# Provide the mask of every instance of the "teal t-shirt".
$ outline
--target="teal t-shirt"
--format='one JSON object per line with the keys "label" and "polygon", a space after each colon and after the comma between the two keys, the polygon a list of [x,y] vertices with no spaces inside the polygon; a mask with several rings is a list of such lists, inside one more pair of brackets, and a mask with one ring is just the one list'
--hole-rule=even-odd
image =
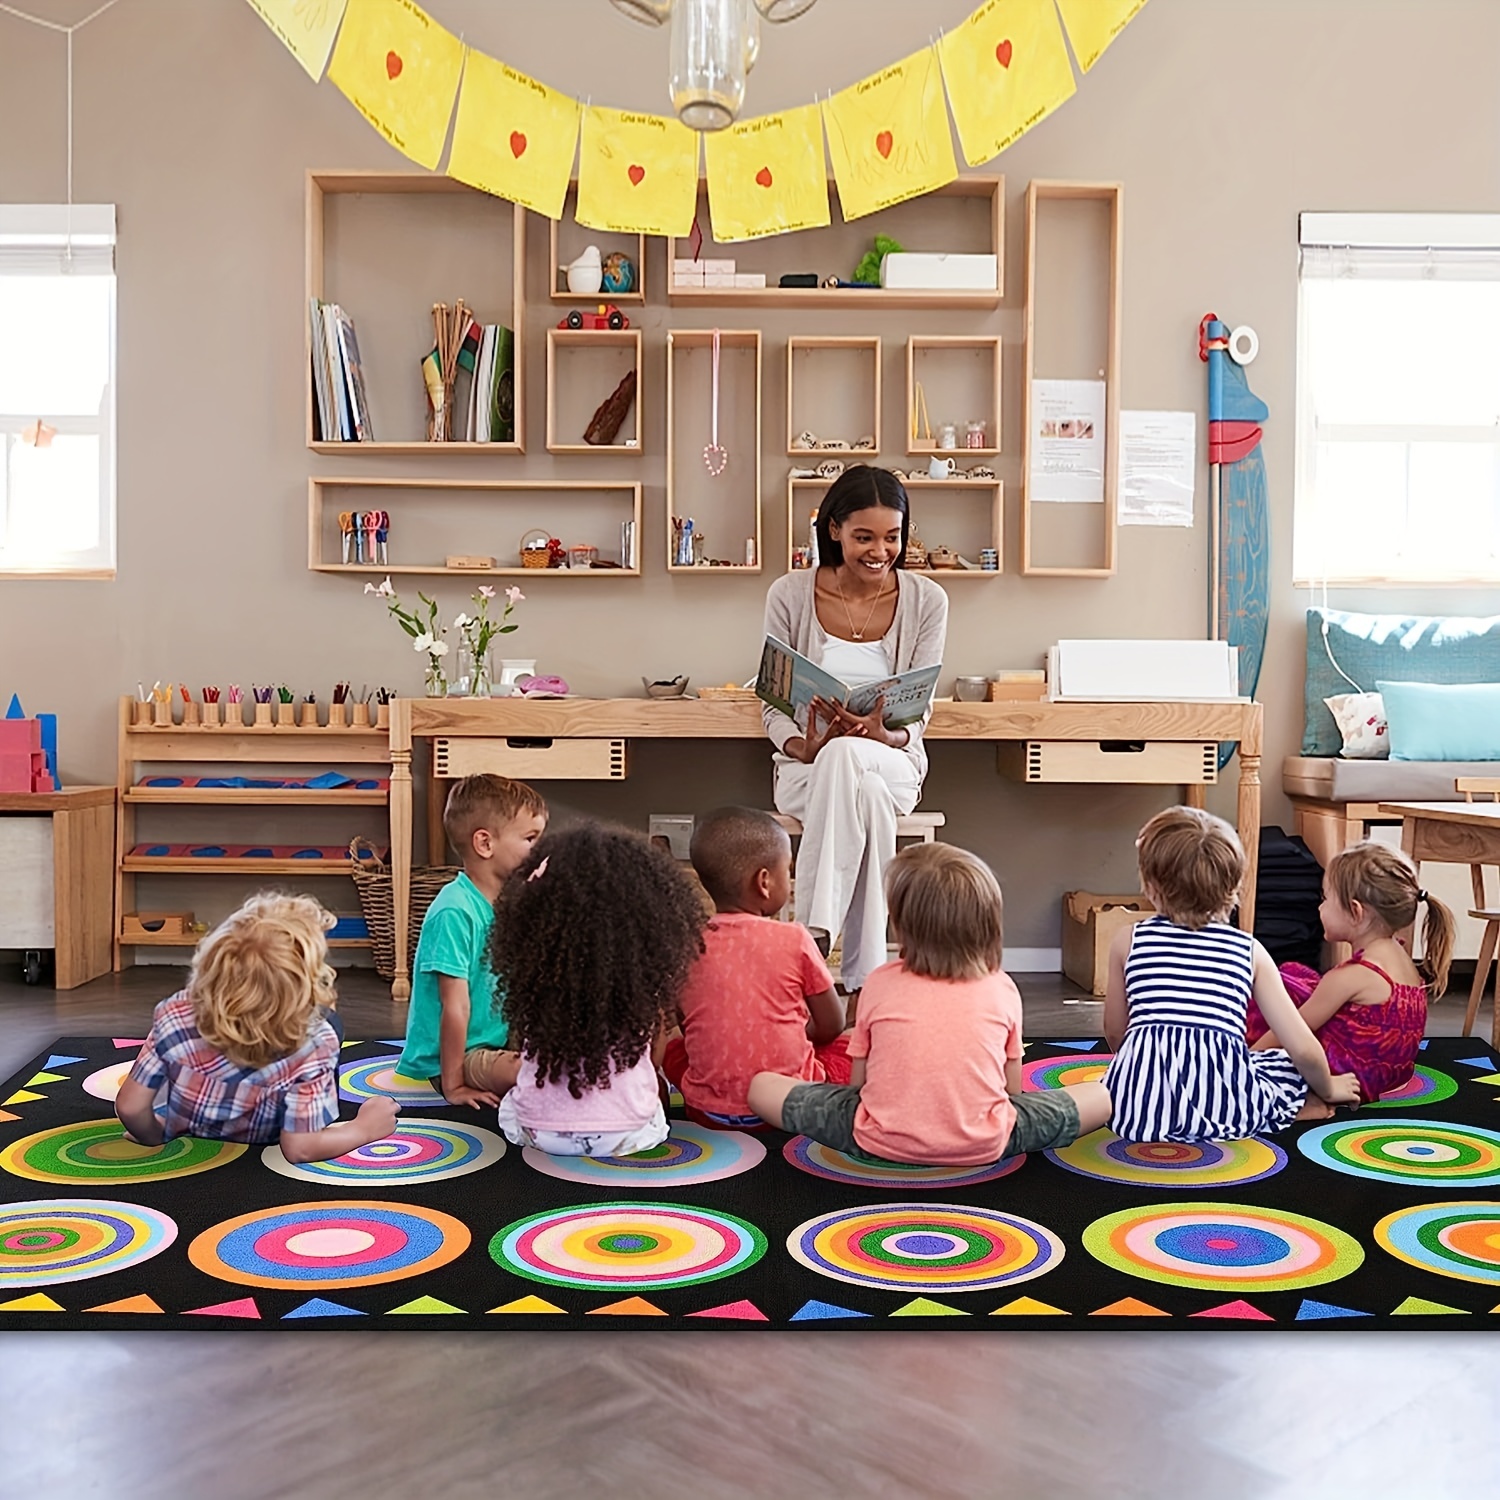
{"label": "teal t-shirt", "polygon": [[440,1076],[440,1003],[438,977],[444,975],[468,981],[470,1014],[465,1050],[481,1047],[504,1048],[509,1028],[498,1003],[495,978],[486,957],[494,916],[493,908],[466,874],[460,874],[442,889],[424,917],[414,962],[406,1041],[397,1071],[408,1078],[435,1079]]}

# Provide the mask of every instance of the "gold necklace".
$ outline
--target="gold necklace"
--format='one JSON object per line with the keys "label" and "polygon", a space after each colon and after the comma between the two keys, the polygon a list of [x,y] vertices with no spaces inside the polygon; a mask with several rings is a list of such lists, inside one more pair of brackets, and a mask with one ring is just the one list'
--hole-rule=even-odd
{"label": "gold necklace", "polygon": [[857,642],[864,640],[864,633],[869,627],[883,597],[884,590],[883,579],[862,628],[856,628],[853,619],[849,604],[844,592],[839,574],[839,570],[835,570],[835,581],[852,635],[852,639]]}

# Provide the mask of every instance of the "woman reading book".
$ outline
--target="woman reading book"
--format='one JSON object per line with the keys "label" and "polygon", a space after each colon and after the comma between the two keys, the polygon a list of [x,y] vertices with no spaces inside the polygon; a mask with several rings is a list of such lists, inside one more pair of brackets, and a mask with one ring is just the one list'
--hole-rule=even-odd
{"label": "woman reading book", "polygon": [[[886,961],[887,912],[883,891],[884,870],[896,853],[896,819],[917,807],[927,766],[921,734],[932,709],[905,727],[889,728],[883,698],[864,716],[821,697],[809,704],[805,726],[772,705],[764,707],[765,730],[775,746],[775,807],[804,825],[796,869],[796,914],[815,934],[842,935],[842,978],[845,991],[856,997],[870,971]],[[779,577],[768,591],[764,631],[811,660],[852,689],[918,668],[940,666],[944,655],[948,602],[941,586],[904,568],[910,506],[903,484],[886,469],[855,464],[831,485],[817,513],[818,566]]]}

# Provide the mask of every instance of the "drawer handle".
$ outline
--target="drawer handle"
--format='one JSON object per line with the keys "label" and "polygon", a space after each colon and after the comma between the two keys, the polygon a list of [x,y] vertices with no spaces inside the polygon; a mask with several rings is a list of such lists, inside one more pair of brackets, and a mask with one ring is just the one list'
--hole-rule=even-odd
{"label": "drawer handle", "polygon": [[1130,740],[1112,740],[1099,742],[1100,753],[1111,754],[1133,754],[1144,753],[1146,746],[1146,741]]}
{"label": "drawer handle", "polygon": [[507,737],[506,744],[508,748],[519,750],[547,750],[553,748],[554,742],[553,738],[539,738]]}

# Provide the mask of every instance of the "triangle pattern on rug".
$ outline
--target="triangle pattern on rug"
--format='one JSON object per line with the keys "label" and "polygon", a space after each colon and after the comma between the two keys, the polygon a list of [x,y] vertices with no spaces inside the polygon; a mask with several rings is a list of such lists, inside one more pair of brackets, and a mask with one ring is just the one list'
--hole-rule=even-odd
{"label": "triangle pattern on rug", "polygon": [[15,1104],[30,1102],[44,1098],[44,1095],[23,1088],[18,1090],[2,1101],[0,1103],[7,1106]]}
{"label": "triangle pattern on rug", "polygon": [[1214,1318],[1274,1322],[1274,1318],[1241,1299],[1237,1299],[1230,1302],[1189,1315],[1194,1318]]}
{"label": "triangle pattern on rug", "polygon": [[1371,1317],[1371,1313],[1322,1302],[1315,1299],[1303,1299],[1295,1316],[1295,1321],[1308,1321],[1352,1317]]}
{"label": "triangle pattern on rug", "polygon": [[534,1295],[527,1295],[506,1304],[490,1309],[489,1313],[502,1314],[565,1314],[565,1310]]}
{"label": "triangle pattern on rug", "polygon": [[53,1054],[49,1056],[43,1066],[48,1069],[84,1062],[86,1059],[82,1057]]}
{"label": "triangle pattern on rug", "polygon": [[687,1316],[697,1318],[716,1318],[746,1321],[765,1322],[770,1320],[753,1303],[745,1298],[735,1302],[688,1314]]}
{"label": "triangle pattern on rug", "polygon": [[890,1317],[917,1316],[973,1316],[966,1311],[942,1304],[925,1297],[918,1297],[889,1314]]}
{"label": "triangle pattern on rug", "polygon": [[1089,1051],[1099,1044],[1096,1038],[1088,1040],[1069,1040],[1050,1042],[1046,1045],[1061,1047],[1077,1051]]}
{"label": "triangle pattern on rug", "polygon": [[262,1316],[253,1298],[246,1297],[185,1311],[184,1315],[210,1315],[259,1320]]}
{"label": "triangle pattern on rug", "polygon": [[314,1297],[282,1316],[282,1320],[323,1317],[367,1316],[363,1311],[319,1297]]}
{"label": "triangle pattern on rug", "polygon": [[341,1043],[341,1050],[361,1045],[363,1044],[358,1041],[351,1041],[347,1040]]}
{"label": "triangle pattern on rug", "polygon": [[1457,1308],[1409,1295],[1404,1301],[1392,1310],[1392,1316],[1411,1315],[1469,1315],[1467,1310]]}
{"label": "triangle pattern on rug", "polygon": [[1123,1316],[1130,1317],[1151,1316],[1170,1317],[1164,1311],[1132,1297],[1128,1297],[1094,1311],[1090,1316]]}
{"label": "triangle pattern on rug", "polygon": [[618,1302],[588,1310],[588,1315],[653,1316],[668,1316],[664,1311],[639,1296],[633,1296]]}
{"label": "triangle pattern on rug", "polygon": [[389,1310],[387,1315],[426,1314],[464,1314],[465,1310],[429,1295],[424,1295],[398,1307]]}
{"label": "triangle pattern on rug", "polygon": [[1486,1056],[1479,1056],[1455,1060],[1456,1064],[1467,1066],[1479,1069],[1494,1070],[1497,1066],[1493,1058]]}
{"label": "triangle pattern on rug", "polygon": [[1500,1084],[1500,1073],[1493,1073],[1485,1075],[1477,1076],[1471,1079],[1472,1082],[1483,1085],[1495,1085]]}
{"label": "triangle pattern on rug", "polygon": [[119,1049],[130,1047],[138,1047],[144,1045],[146,1040],[145,1038],[125,1038],[115,1037],[111,1039],[115,1047]]}
{"label": "triangle pattern on rug", "polygon": [[147,1294],[136,1295],[86,1309],[89,1313],[136,1314],[161,1314],[165,1311]]}
{"label": "triangle pattern on rug", "polygon": [[12,1122],[21,1119],[21,1116],[11,1111],[0,1109],[0,1123]]}
{"label": "triangle pattern on rug", "polygon": [[34,1293],[0,1304],[0,1311],[16,1311],[65,1312],[65,1308],[45,1293]]}
{"label": "triangle pattern on rug", "polygon": [[850,1318],[870,1318],[872,1314],[853,1310],[814,1299],[807,1302],[788,1319],[792,1322],[826,1320]]}
{"label": "triangle pattern on rug", "polygon": [[24,1087],[30,1088],[62,1081],[69,1081],[66,1076],[52,1072],[42,1071],[34,1075],[26,1081]]}
{"label": "triangle pattern on rug", "polygon": [[1053,1315],[1060,1316],[1070,1316],[1066,1311],[1037,1300],[1028,1296],[1022,1296],[994,1310],[989,1316],[1004,1316],[1008,1315],[1027,1316]]}

